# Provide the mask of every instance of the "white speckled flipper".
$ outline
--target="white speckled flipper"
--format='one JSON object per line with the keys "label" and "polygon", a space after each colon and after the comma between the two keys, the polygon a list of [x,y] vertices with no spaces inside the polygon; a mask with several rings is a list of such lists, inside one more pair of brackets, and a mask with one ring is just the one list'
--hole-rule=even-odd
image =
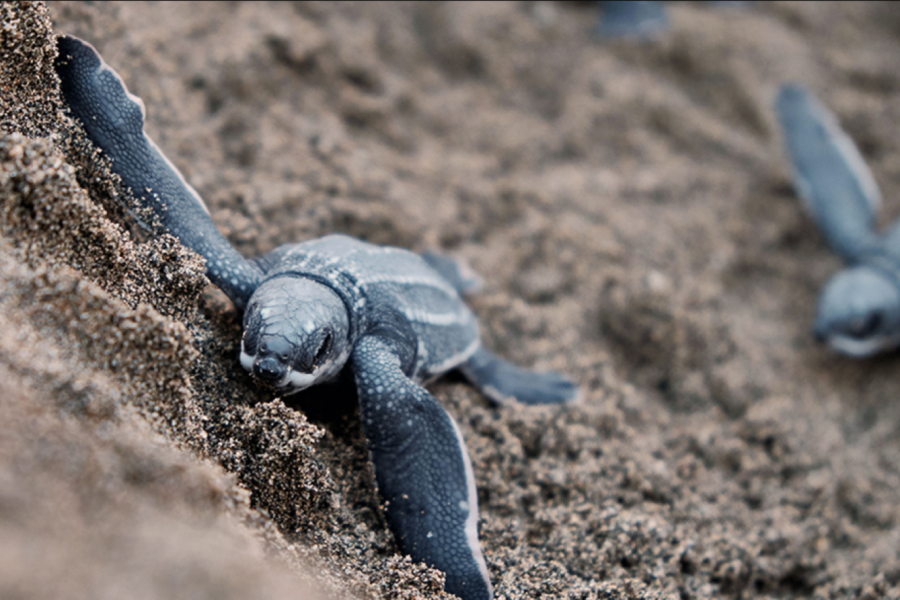
{"label": "white speckled flipper", "polygon": [[406,376],[390,343],[376,337],[366,337],[358,343],[351,358],[359,397],[360,409],[380,492],[386,502],[388,521],[402,551],[446,573],[445,589],[465,600],[491,600],[492,589],[477,535],[478,507],[472,467],[465,444],[455,423],[433,396]]}
{"label": "white speckled flipper", "polygon": [[61,82],[61,91],[72,113],[81,123],[91,141],[111,159],[113,170],[130,190],[141,207],[150,211],[165,231],[205,258],[209,279],[227,294],[238,308],[243,308],[261,278],[261,272],[238,253],[217,229],[199,195],[185,180],[181,174],[143,131],[144,107],[140,99],[130,93],[117,73],[105,63],[93,47],[75,37],[63,36],[57,39],[59,52],[55,66]]}

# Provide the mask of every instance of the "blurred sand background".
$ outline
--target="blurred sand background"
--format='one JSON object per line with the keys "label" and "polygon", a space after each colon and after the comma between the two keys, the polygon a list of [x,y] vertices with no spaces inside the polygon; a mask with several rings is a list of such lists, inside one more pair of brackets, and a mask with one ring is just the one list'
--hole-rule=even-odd
{"label": "blurred sand background", "polygon": [[0,586],[1,598],[439,598],[442,575],[399,555],[383,518],[351,387],[337,384],[281,400],[256,388],[237,363],[240,319],[223,295],[205,284],[201,262],[170,239],[136,239],[113,207],[121,190],[61,105],[52,66],[56,34],[74,34],[92,43],[148,107],[147,131],[205,199],[220,229],[247,256],[335,231],[419,250],[435,247],[466,258],[486,279],[485,291],[472,300],[488,346],[522,365],[566,371],[584,384],[582,404],[561,408],[495,407],[453,376],[431,387],[465,435],[478,484],[483,548],[498,598],[899,597],[900,593],[900,355],[853,362],[816,345],[810,330],[819,289],[838,266],[793,193],[770,103],[781,82],[799,80],[820,96],[858,143],[885,194],[884,225],[900,214],[900,10],[892,3],[758,3],[738,11],[689,2],[670,3],[671,29],[654,43],[599,42],[591,37],[597,10],[591,3],[53,3],[3,3],[0,54]]}

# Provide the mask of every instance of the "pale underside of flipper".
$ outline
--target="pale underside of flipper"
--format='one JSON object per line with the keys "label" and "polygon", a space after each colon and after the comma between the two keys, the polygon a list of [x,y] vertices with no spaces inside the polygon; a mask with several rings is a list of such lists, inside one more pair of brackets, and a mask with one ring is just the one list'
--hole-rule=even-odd
{"label": "pale underside of flipper", "polygon": [[[172,234],[185,245],[205,258],[209,279],[227,294],[238,308],[243,308],[259,281],[262,272],[239,254],[216,228],[202,199],[144,132],[144,107],[140,99],[129,93],[120,76],[106,64],[92,46],[72,36],[63,36],[58,39],[59,56],[56,61],[56,70],[61,82],[61,91],[72,113],[81,123],[90,140],[111,159],[113,170],[135,197],[140,209],[149,210],[163,232]],[[138,216],[139,224],[157,229]]]}
{"label": "pale underside of flipper", "polygon": [[854,263],[866,256],[879,251],[880,241],[874,229],[876,216],[881,204],[881,196],[878,186],[855,144],[841,128],[835,116],[803,87],[793,84],[782,86],[775,103],[776,113],[783,132],[785,144],[791,161],[796,191],[803,200],[832,249],[848,262]]}

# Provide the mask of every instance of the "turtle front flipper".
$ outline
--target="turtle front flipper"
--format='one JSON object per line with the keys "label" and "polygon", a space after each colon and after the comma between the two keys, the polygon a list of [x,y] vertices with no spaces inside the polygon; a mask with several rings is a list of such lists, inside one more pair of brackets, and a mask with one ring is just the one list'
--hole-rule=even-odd
{"label": "turtle front flipper", "polygon": [[880,190],[854,143],[841,128],[835,116],[804,88],[798,85],[791,84],[782,86],[775,103],[775,108],[793,168],[795,188],[812,214],[819,228],[833,250],[849,263],[855,263],[865,256],[878,251],[880,241],[874,229],[876,215],[881,203]]}
{"label": "turtle front flipper", "polygon": [[528,405],[561,404],[576,400],[579,393],[579,387],[564,375],[554,372],[534,372],[519,367],[495,355],[481,346],[459,369],[465,377],[481,390],[486,396],[497,404],[504,404],[513,401]]}
{"label": "turtle front flipper", "polygon": [[139,209],[148,210],[159,224],[150,224],[138,214],[134,215],[141,225],[155,232],[162,231],[173,235],[183,244],[206,259],[208,276],[212,282],[225,292],[238,308],[244,308],[261,276],[261,271],[241,256],[219,232],[201,198],[143,130],[144,106],[140,99],[130,94],[120,76],[105,63],[94,48],[82,40],[69,36],[58,37],[58,54],[55,67],[61,82],[61,91],[72,113],[81,123],[90,140],[111,159],[113,170],[135,197]]}
{"label": "turtle front flipper", "polygon": [[388,521],[402,551],[417,561],[422,561],[446,573],[445,590],[466,600],[490,600],[492,589],[477,535],[478,507],[471,462],[458,427],[433,396],[404,373],[395,343],[386,338],[370,336],[359,341],[351,358],[358,393],[363,424],[375,469],[378,488],[385,502]]}

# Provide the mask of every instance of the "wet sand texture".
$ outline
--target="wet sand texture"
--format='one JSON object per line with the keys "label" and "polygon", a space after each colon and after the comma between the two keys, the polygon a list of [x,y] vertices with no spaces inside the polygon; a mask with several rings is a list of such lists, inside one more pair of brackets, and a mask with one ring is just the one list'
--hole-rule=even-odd
{"label": "wet sand texture", "polygon": [[53,65],[55,33],[74,34],[92,43],[148,107],[147,130],[203,197],[222,231],[247,256],[335,231],[418,250],[437,248],[465,257],[485,279],[485,289],[471,300],[488,346],[524,366],[569,372],[585,386],[583,402],[567,408],[495,408],[458,378],[447,378],[431,388],[460,425],[473,460],[481,511],[480,536],[498,598],[900,597],[900,386],[896,354],[857,363],[816,346],[810,332],[818,289],[839,266],[794,195],[770,102],[787,79],[805,83],[833,109],[868,161],[886,197],[883,225],[900,215],[900,11],[891,4],[760,3],[739,11],[693,3],[671,4],[671,30],[653,44],[597,43],[590,38],[596,11],[590,3],[54,3],[0,3],[0,598],[439,598],[443,575],[400,556],[382,515],[351,386],[337,384],[281,400],[257,388],[237,364],[240,318],[220,292],[206,285],[201,261],[170,238],[143,239],[115,207],[125,192],[60,103]]}

